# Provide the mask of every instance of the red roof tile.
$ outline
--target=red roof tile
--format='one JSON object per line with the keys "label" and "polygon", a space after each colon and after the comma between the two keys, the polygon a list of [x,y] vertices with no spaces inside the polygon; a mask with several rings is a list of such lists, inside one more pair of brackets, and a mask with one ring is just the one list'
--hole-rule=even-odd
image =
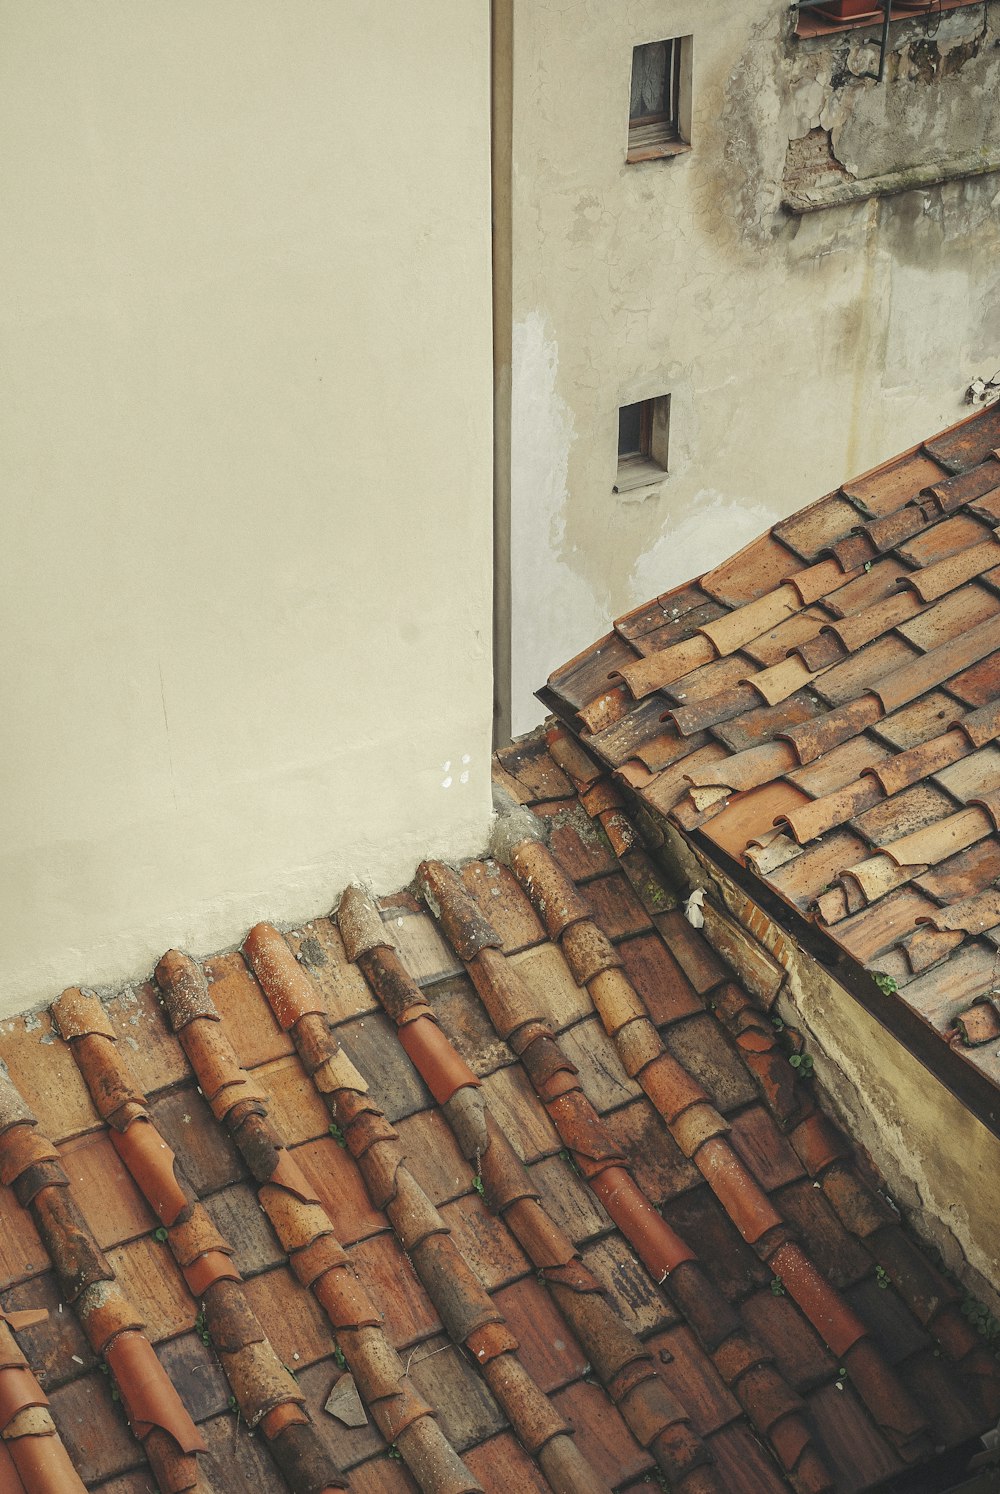
{"label": "red roof tile", "polygon": [[[997,595],[997,408],[993,406],[788,519],[697,584],[725,609],[687,637],[636,661],[646,680],[667,685],[679,734],[667,736],[647,755],[655,730],[645,704],[619,701],[613,741],[629,745],[651,772],[638,774],[628,762],[622,779],[647,809],[733,858],[799,911],[813,913],[856,961],[895,976],[899,998],[945,1033],[977,997],[975,979],[962,996],[961,974],[989,956],[973,952],[961,963],[966,943],[986,929],[907,927],[894,915],[915,905],[894,892],[912,883],[946,906],[981,891],[974,868],[991,866],[1000,820],[994,737],[1000,708],[1000,599]],[[971,1021],[984,1040],[968,1057],[1000,1084],[1000,1042],[987,1037],[991,1019],[977,1013]],[[587,742],[590,753],[611,770],[628,761],[596,735]],[[940,983],[943,969],[948,997],[927,1007],[923,972]],[[963,735],[959,724],[970,710],[988,712],[982,735]],[[678,669],[703,659],[698,638],[724,656],[678,679]],[[730,669],[743,648],[759,668]],[[560,703],[558,674],[550,683],[551,700]],[[619,657],[616,667],[630,677],[629,663]],[[582,680],[585,654],[575,666]]]}
{"label": "red roof tile", "polygon": [[[253,1319],[291,1369],[319,1450],[361,1490],[415,1489],[406,1458],[433,1490],[608,1489],[659,1471],[683,1494],[847,1491],[930,1452],[925,1419],[940,1441],[964,1440],[988,1424],[980,1388],[993,1382],[944,1281],[883,1204],[788,1062],[791,1041],[763,1012],[785,979],[779,943],[770,955],[711,899],[704,910],[714,945],[674,907],[628,809],[611,793],[599,742],[557,760],[538,739],[505,756],[504,774],[551,834],[539,909],[528,876],[474,861],[446,886],[492,926],[493,939],[465,907],[447,926],[454,949],[414,898],[387,901],[372,944],[322,918],[284,938],[261,925],[245,946],[258,976],[235,954],[209,961],[210,986],[178,956],[161,967],[180,1042],[147,987],[111,1003],[111,1024],[135,1084],[102,1092],[102,1112],[124,1123],[138,1094],[208,1213],[188,1235],[253,1309]],[[785,738],[759,736],[833,714],[818,701],[756,707],[706,737],[724,770],[734,743],[758,749],[733,770],[766,775],[698,811],[716,843],[739,856],[775,817],[853,790],[853,821],[829,827],[767,875],[773,891],[805,908],[848,868],[874,860],[878,843],[942,830],[967,800],[988,796],[993,752],[988,735],[947,764],[930,750],[923,777],[893,787],[892,822],[857,797],[895,736],[907,746],[941,736],[964,714],[947,681],[887,721],[880,713],[804,765]],[[218,1490],[302,1488],[266,1436],[233,1438],[221,1336],[191,1331],[197,1301],[149,1212],[81,1081],[70,1048],[110,1036],[35,1037],[24,1027],[5,1036],[22,1084],[60,1131],[61,1157],[96,1236],[89,1268],[115,1270],[159,1345],[160,1362],[203,1428]],[[22,1331],[22,1349],[50,1387],[54,1422],[87,1481],[129,1480],[144,1457],[105,1386],[26,1209],[0,1188],[0,1301],[5,1309],[44,1304],[51,1318]],[[997,836],[989,835],[831,928],[857,961],[887,962],[915,934],[946,936],[917,917],[964,922],[960,952],[904,987],[926,1022],[963,1024],[970,1041],[994,1018],[986,975],[996,951],[983,938]],[[774,538],[709,579],[718,602],[692,592],[623,621],[614,651],[706,626],[797,575],[812,607],[840,577],[836,561],[821,557],[808,569]],[[870,477],[821,515],[820,534],[860,503],[888,514],[941,472],[922,457]],[[338,1353],[354,1372],[370,1420],[352,1431],[322,1408],[344,1373]],[[755,639],[756,661],[770,671],[801,637],[784,623]],[[597,666],[583,659],[562,675],[584,706]],[[0,1134],[0,1160],[36,1145]],[[511,1381],[487,1368],[510,1359]],[[275,1408],[293,1418],[297,1398]]]}

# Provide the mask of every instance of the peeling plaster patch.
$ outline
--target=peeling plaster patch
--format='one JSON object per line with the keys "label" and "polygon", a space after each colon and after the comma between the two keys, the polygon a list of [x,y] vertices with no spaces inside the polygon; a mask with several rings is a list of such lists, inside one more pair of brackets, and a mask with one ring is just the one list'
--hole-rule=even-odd
{"label": "peeling plaster patch", "polygon": [[600,599],[573,566],[566,544],[569,452],[575,437],[572,412],[557,390],[558,348],[545,315],[536,309],[514,324],[512,331],[511,468],[511,574],[513,733],[517,736],[539,722],[545,713],[532,692],[551,670],[605,630],[606,599]]}
{"label": "peeling plaster patch", "polygon": [[709,488],[697,494],[691,507],[682,515],[670,520],[654,545],[636,561],[629,580],[631,602],[637,604],[703,573],[754,539],[778,521],[779,513],[765,506],[737,498],[728,498]]}

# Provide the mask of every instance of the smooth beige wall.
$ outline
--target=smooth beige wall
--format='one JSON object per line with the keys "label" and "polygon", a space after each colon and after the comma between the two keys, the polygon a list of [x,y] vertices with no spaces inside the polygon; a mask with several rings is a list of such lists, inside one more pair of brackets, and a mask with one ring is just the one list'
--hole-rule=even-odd
{"label": "smooth beige wall", "polygon": [[[809,147],[819,156],[827,129],[847,168],[864,178],[1000,149],[1000,2],[893,24],[891,65],[883,85],[860,77],[878,62],[863,33],[808,44],[790,40],[794,16],[784,0],[495,0],[511,14],[514,100],[508,163],[512,224],[510,474],[514,733],[526,730],[543,712],[531,696],[550,671],[607,631],[608,620],[716,564],[778,520],[852,476],[962,417],[964,392],[974,375],[990,376],[1000,363],[1000,176],[995,173],[795,217],[781,207],[786,160]],[[685,156],[626,165],[631,48],[640,42],[691,36],[692,148]],[[671,394],[670,473],[659,486],[614,495],[619,405]]]}
{"label": "smooth beige wall", "polygon": [[87,0],[2,0],[0,10],[0,314],[4,386],[0,409],[4,529],[0,591],[4,816],[0,1012],[52,998],[63,985],[141,975],[171,942],[202,952],[235,941],[258,916],[291,921],[324,910],[350,877],[362,875],[386,892],[408,880],[420,855],[474,853],[486,839],[490,715],[491,377],[489,173],[489,9],[487,0]]}

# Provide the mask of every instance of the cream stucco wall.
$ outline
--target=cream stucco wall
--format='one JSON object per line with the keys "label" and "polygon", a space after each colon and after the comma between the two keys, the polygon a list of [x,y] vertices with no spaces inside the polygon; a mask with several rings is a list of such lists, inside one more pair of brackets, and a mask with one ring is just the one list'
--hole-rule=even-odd
{"label": "cream stucco wall", "polygon": [[236,940],[258,915],[287,921],[322,911],[352,875],[388,890],[408,880],[420,855],[474,853],[486,839],[490,711],[490,367],[489,0],[281,0],[3,0],[0,4],[0,321],[4,346],[0,433],[5,534],[0,585],[4,817],[0,1012],[52,998],[64,984],[140,975],[171,942],[201,951]]}
{"label": "cream stucco wall", "polygon": [[[542,715],[530,693],[560,664],[606,630],[609,618],[703,571],[823,491],[960,418],[967,384],[1000,366],[1000,180],[996,173],[796,217],[781,207],[786,159],[806,158],[830,135],[845,171],[865,178],[963,157],[982,164],[1000,145],[1000,1],[894,25],[888,79],[881,85],[860,78],[876,60],[862,33],[832,41],[794,42],[788,0],[500,0],[511,33],[513,108],[496,175],[509,181],[511,203],[510,496],[513,730],[523,731]],[[672,36],[692,36],[692,150],[673,159],[625,164],[632,46]],[[660,486],[614,496],[618,406],[663,393],[671,393],[670,473]]]}

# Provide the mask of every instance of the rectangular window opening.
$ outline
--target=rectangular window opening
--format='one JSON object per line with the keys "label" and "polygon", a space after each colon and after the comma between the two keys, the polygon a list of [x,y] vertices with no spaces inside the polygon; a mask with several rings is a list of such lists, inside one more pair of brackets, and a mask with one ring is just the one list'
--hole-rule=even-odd
{"label": "rectangular window opening", "polygon": [[627,161],[636,162],[671,155],[687,149],[686,122],[690,38],[672,38],[633,47],[631,81]]}
{"label": "rectangular window opening", "polygon": [[614,492],[620,492],[661,482],[668,471],[670,396],[665,395],[628,404],[619,409],[618,460]]}

